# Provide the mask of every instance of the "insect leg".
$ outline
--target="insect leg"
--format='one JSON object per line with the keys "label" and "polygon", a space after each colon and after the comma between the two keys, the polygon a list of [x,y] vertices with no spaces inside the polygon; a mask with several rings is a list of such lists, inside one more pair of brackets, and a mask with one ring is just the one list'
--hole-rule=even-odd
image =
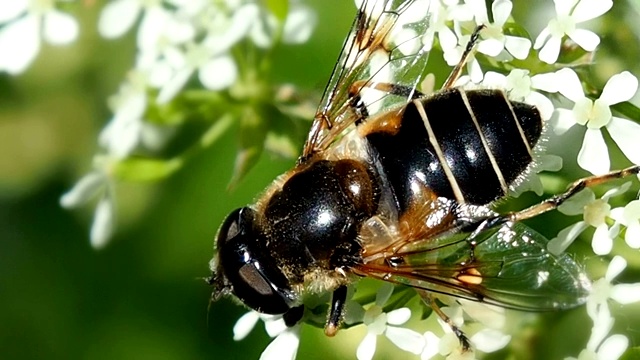
{"label": "insect leg", "polygon": [[458,338],[462,347],[463,353],[470,349],[470,344],[469,340],[466,336],[463,331],[458,328],[453,322],[440,308],[437,304],[435,300],[428,291],[420,289],[415,289],[420,295],[425,303],[430,306],[437,315],[450,327],[453,332]]}
{"label": "insect leg", "polygon": [[417,99],[425,96],[423,93],[411,87],[398,84],[386,83],[371,83],[367,80],[357,80],[349,88],[349,96],[351,100],[351,106],[354,108],[358,118],[355,123],[359,124],[369,117],[367,109],[360,95],[360,91],[365,88],[375,89],[390,94],[412,99]]}
{"label": "insect leg", "polygon": [[480,32],[487,26],[483,25],[479,25],[474,31],[471,35],[470,39],[460,60],[458,64],[454,68],[449,76],[443,85],[443,89],[447,89],[453,87],[453,84],[457,81],[461,74],[463,68],[466,64],[475,46],[479,39]]}
{"label": "insect leg", "polygon": [[343,285],[336,289],[333,293],[332,298],[331,309],[329,313],[327,323],[325,326],[325,334],[330,337],[334,336],[337,332],[343,317],[343,312],[346,300],[347,294],[347,286]]}
{"label": "insect leg", "polygon": [[565,192],[554,196],[528,208],[520,211],[508,214],[507,215],[510,221],[520,221],[526,219],[531,218],[554,209],[555,209],[571,197],[585,188],[632,175],[636,175],[640,173],[640,166],[636,165],[621,170],[615,171],[602,175],[588,177],[578,180],[571,184]]}

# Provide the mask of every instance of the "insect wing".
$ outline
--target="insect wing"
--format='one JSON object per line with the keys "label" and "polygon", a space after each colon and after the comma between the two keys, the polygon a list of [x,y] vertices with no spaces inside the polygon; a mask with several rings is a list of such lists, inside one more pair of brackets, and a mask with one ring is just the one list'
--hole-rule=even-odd
{"label": "insect wing", "polygon": [[567,255],[556,256],[546,251],[547,239],[520,223],[508,223],[498,228],[487,230],[481,234],[474,246],[464,238],[454,241],[445,241],[445,246],[433,246],[431,240],[418,240],[383,261],[359,266],[357,269],[369,276],[434,292],[516,309],[539,311],[563,309],[577,306],[585,302],[589,292],[591,284],[582,268]]}
{"label": "insect wing", "polygon": [[[423,38],[428,28],[430,0],[362,0],[361,5],[324,93],[304,147],[303,157],[325,149],[347,128],[363,116],[355,110],[355,106],[366,109],[367,115],[372,115],[401,103],[406,103],[412,96],[420,80],[428,59],[428,49],[423,43]],[[401,85],[406,92],[399,96],[393,96],[387,92],[372,89],[376,84],[392,84]]]}

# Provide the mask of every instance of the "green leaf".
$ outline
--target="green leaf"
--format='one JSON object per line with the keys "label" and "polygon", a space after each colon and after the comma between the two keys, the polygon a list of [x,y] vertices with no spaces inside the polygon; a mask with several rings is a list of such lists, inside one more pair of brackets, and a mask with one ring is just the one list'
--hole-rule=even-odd
{"label": "green leaf", "polygon": [[213,124],[207,130],[201,137],[201,143],[202,147],[208,147],[214,143],[230,128],[234,121],[233,114],[227,113]]}
{"label": "green leaf", "polygon": [[265,4],[268,9],[282,22],[284,22],[288,14],[289,2],[288,0],[265,0]]}
{"label": "green leaf", "polygon": [[136,158],[130,158],[114,163],[112,171],[116,178],[127,181],[136,182],[147,182],[160,180],[170,175],[182,166],[182,160],[178,159],[163,160],[159,159],[143,158],[138,157]]}
{"label": "green leaf", "polygon": [[618,359],[623,360],[635,360],[640,359],[640,347],[634,347],[627,349],[627,351]]}
{"label": "green leaf", "polygon": [[505,35],[511,35],[513,36],[525,38],[531,40],[531,37],[527,30],[521,25],[519,23],[513,22],[509,22],[505,24],[504,23],[503,30]]}
{"label": "green leaf", "polygon": [[640,108],[630,102],[626,101],[626,102],[619,103],[611,106],[615,111],[636,122],[640,122]]}

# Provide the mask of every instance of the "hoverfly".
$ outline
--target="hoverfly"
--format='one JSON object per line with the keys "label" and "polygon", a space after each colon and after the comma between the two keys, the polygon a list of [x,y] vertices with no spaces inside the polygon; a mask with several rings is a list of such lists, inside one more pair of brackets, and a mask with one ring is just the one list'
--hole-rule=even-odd
{"label": "hoverfly", "polygon": [[230,293],[252,309],[269,314],[282,314],[298,322],[304,292],[334,292],[324,333],[334,336],[341,322],[349,284],[359,277],[370,277],[415,288],[423,298],[452,327],[466,348],[469,342],[438,308],[431,294],[445,294],[509,308],[540,311],[572,308],[585,302],[591,284],[580,266],[567,255],[554,256],[546,251],[546,238],[519,222],[551,210],[585,187],[639,172],[637,167],[577,181],[564,193],[517,212],[499,214],[492,207],[496,201],[503,198],[527,176],[539,147],[544,124],[536,107],[509,99],[502,89],[466,90],[454,86],[479,36],[482,26],[475,30],[465,52],[440,91],[428,96],[417,90],[429,54],[421,39],[428,30],[428,0],[363,0],[314,119],[303,152],[294,168],[277,178],[254,204],[233,211],[220,227],[215,244],[217,252],[212,265],[213,300]]}

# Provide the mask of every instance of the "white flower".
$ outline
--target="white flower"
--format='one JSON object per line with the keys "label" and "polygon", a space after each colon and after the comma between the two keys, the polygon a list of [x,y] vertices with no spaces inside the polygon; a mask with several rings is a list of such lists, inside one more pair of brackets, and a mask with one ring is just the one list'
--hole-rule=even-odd
{"label": "white flower", "polygon": [[314,12],[308,7],[296,2],[292,2],[289,7],[289,11],[283,25],[279,22],[275,15],[268,11],[263,11],[258,18],[254,21],[249,34],[249,37],[258,47],[265,48],[271,47],[276,39],[279,31],[282,31],[281,38],[283,43],[290,44],[298,44],[306,42],[309,38],[315,26],[317,20]]}
{"label": "white flower", "polygon": [[422,41],[426,49],[431,49],[435,35],[437,34],[441,49],[450,49],[455,48],[458,42],[457,36],[449,26],[447,22],[451,21],[456,22],[468,21],[473,19],[473,14],[467,4],[458,4],[457,0],[451,1],[443,1],[438,0],[430,2],[429,9],[429,26],[423,37]]}
{"label": "white flower", "polygon": [[556,133],[560,135],[576,124],[582,125],[587,127],[583,143],[578,156],[578,164],[584,169],[596,175],[604,174],[610,170],[610,161],[607,147],[601,132],[601,128],[606,128],[610,135],[627,158],[636,164],[640,164],[640,148],[637,142],[640,137],[640,124],[621,118],[612,115],[610,106],[631,99],[637,91],[638,81],[636,77],[626,71],[613,76],[608,80],[599,99],[593,101],[585,96],[577,75],[571,68],[564,68],[556,73],[560,78],[558,91],[563,95],[575,103],[572,110],[558,109],[557,123],[554,129]]}
{"label": "white flower", "polygon": [[605,277],[593,282],[591,291],[587,299],[586,306],[588,315],[596,322],[602,311],[608,311],[608,300],[611,299],[623,305],[640,301],[640,283],[624,284],[620,284],[612,285],[612,281],[616,277],[626,268],[627,264],[626,260],[620,256],[615,256],[611,261],[606,272]]}
{"label": "white flower", "polygon": [[611,210],[611,217],[616,220],[616,222],[626,227],[625,236],[624,234],[625,241],[629,247],[636,249],[640,248],[640,200],[635,200],[628,203],[626,206],[617,208]]}
{"label": "white flower", "polygon": [[[115,190],[110,178],[104,171],[98,169],[93,171],[81,178],[71,190],[62,195],[60,202],[61,206],[69,209],[78,207],[86,203],[94,197],[99,197],[100,199],[96,207],[90,233],[90,238],[91,244],[94,248],[99,249],[104,247],[110,239],[115,229]],[[96,165],[102,162],[97,158]]]}
{"label": "white flower", "polygon": [[156,150],[162,147],[173,129],[168,127],[156,126],[148,123],[143,119],[147,106],[146,77],[140,72],[132,71],[128,76],[127,81],[121,85],[118,94],[110,98],[110,106],[114,114],[110,121],[101,132],[99,138],[100,145],[106,149],[109,155],[122,159],[130,155],[138,146],[143,145],[150,150]]}
{"label": "white flower", "polygon": [[595,254],[600,255],[604,255],[609,254],[613,246],[613,240],[618,232],[618,226],[609,227],[606,220],[611,217],[611,207],[608,203],[609,198],[619,195],[627,191],[632,183],[626,183],[621,186],[607,191],[600,199],[596,199],[595,195],[592,190],[588,188],[583,190],[559,206],[558,210],[566,215],[583,215],[583,220],[576,223],[560,231],[557,237],[549,241],[547,247],[550,252],[557,255],[565,251],[572,242],[585,230],[590,226],[596,228],[592,240],[592,248]]}
{"label": "white flower", "polygon": [[561,41],[565,34],[571,38],[577,44],[587,51],[592,51],[596,48],[600,41],[599,37],[591,31],[583,29],[578,29],[576,25],[585,21],[593,19],[605,13],[611,8],[613,4],[612,0],[554,0],[556,13],[556,17],[550,20],[548,24],[541,32],[536,39],[534,45],[534,49],[540,49],[539,58],[543,61],[550,64],[555,63],[558,58],[561,45]]}
{"label": "white flower", "polygon": [[620,334],[612,335],[605,339],[607,335],[613,327],[614,320],[611,316],[608,309],[604,308],[597,316],[594,320],[594,324],[590,338],[585,349],[581,351],[578,358],[570,357],[565,358],[565,360],[617,360],[626,350],[629,342],[626,336]]}
{"label": "white flower", "polygon": [[558,82],[561,78],[555,73],[546,73],[529,76],[529,70],[519,69],[514,69],[506,76],[502,74],[490,71],[485,74],[482,83],[484,86],[507,90],[511,99],[518,101],[523,101],[537,107],[543,120],[549,120],[554,110],[553,102],[535,89],[550,93],[554,93],[558,91]]}
{"label": "white flower", "polygon": [[449,360],[466,360],[475,358],[475,349],[487,353],[494,352],[503,348],[510,342],[512,336],[504,334],[500,329],[504,327],[506,320],[504,309],[497,307],[475,302],[464,300],[457,300],[442,310],[460,330],[464,324],[463,312],[465,313],[483,327],[469,338],[469,339],[474,348],[464,351],[458,338],[452,331],[450,326],[440,319],[438,320],[444,332],[443,336],[439,338],[432,332],[428,331],[423,335],[426,341],[426,345],[421,355],[422,360],[430,359],[437,354],[444,356]]}
{"label": "white flower", "polygon": [[483,40],[477,45],[477,50],[482,53],[492,57],[497,57],[505,49],[514,57],[518,59],[525,59],[528,55],[531,45],[531,41],[525,38],[507,35],[503,34],[503,26],[509,18],[513,5],[510,0],[495,0],[492,4],[492,11],[494,22],[489,22],[485,0],[467,0],[466,2],[472,7],[475,19],[477,25],[485,25],[486,27],[481,33]]}
{"label": "white flower", "polygon": [[[348,310],[345,320],[346,323],[354,323],[362,321],[367,328],[367,333],[358,347],[356,355],[358,360],[368,360],[372,359],[376,349],[377,336],[383,334],[393,343],[401,349],[416,354],[421,354],[425,344],[423,336],[412,330],[399,327],[410,319],[411,315],[410,309],[405,307],[393,310],[387,313],[384,312],[382,307],[387,302],[393,291],[393,285],[385,283],[378,290],[375,303],[365,311],[362,310],[358,311]],[[350,301],[353,308],[360,308],[362,307]]]}
{"label": "white flower", "polygon": [[234,336],[234,340],[238,341],[244,339],[255,326],[259,320],[263,320],[265,324],[265,328],[269,336],[275,339],[265,349],[259,358],[262,360],[291,359],[295,359],[300,340],[300,323],[292,327],[287,327],[282,316],[277,316],[262,314],[255,311],[250,311],[239,318],[233,328]]}
{"label": "white flower", "polygon": [[55,9],[55,0],[9,0],[0,2],[0,55],[0,71],[5,71],[13,75],[22,73],[34,60],[40,49],[41,36],[48,43],[52,45],[66,45],[74,41],[78,36],[78,22],[71,16]]}

